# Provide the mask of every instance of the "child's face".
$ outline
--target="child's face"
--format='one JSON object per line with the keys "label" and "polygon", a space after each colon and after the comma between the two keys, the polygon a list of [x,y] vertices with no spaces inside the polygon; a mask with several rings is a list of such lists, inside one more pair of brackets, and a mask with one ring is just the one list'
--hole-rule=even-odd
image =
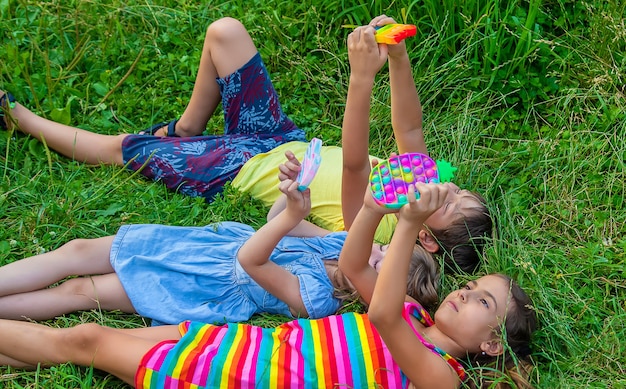
{"label": "child's face", "polygon": [[372,245],[372,252],[370,256],[369,263],[377,272],[380,272],[383,260],[389,246],[390,245],[375,244]]}
{"label": "child's face", "polygon": [[480,343],[497,338],[496,330],[500,328],[508,310],[509,296],[509,282],[504,278],[494,275],[489,275],[467,283],[465,287],[451,293],[446,297],[435,314],[435,320],[437,327],[469,352],[476,353],[480,352]]}
{"label": "child's face", "polygon": [[435,212],[426,220],[425,225],[436,231],[445,229],[463,214],[466,217],[470,216],[472,211],[481,210],[484,208],[478,198],[467,190],[462,190],[456,185],[452,183],[444,183],[449,189],[444,205]]}

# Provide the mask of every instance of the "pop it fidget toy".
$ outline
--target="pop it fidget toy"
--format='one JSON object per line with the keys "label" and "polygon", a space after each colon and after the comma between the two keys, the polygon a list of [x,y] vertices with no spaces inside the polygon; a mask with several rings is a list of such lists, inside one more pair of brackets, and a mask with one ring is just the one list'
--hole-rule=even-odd
{"label": "pop it fidget toy", "polygon": [[[409,201],[407,195],[409,185],[417,183],[435,183],[448,182],[453,178],[453,174],[456,169],[444,160],[435,161],[427,155],[419,153],[407,153],[392,157],[384,161],[373,168],[370,174],[370,189],[375,201],[379,204],[389,208],[400,208]],[[420,198],[417,192],[415,197]]]}
{"label": "pop it fidget toy", "polygon": [[322,141],[317,138],[312,138],[308,146],[301,164],[301,169],[296,180],[299,183],[298,190],[302,191],[306,189],[312,181],[318,171],[321,161],[321,151]]}
{"label": "pop it fidget toy", "polygon": [[375,36],[376,42],[380,43],[391,44],[396,44],[409,37],[415,36],[417,30],[415,25],[407,24],[389,24],[382,26],[376,26],[376,31]]}

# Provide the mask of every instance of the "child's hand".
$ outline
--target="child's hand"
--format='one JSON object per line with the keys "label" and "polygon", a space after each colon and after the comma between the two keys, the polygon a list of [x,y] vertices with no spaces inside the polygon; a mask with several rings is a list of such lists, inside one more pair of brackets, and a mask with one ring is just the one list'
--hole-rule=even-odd
{"label": "child's hand", "polygon": [[365,208],[374,213],[383,214],[397,213],[399,211],[398,209],[390,208],[380,205],[375,201],[369,186],[366,189],[364,197],[363,204]]}
{"label": "child's hand", "polygon": [[[389,57],[397,57],[402,56],[406,54],[406,47],[404,40],[394,45],[387,45],[381,44],[388,47],[388,53]],[[397,23],[394,19],[383,14],[374,18],[370,21],[369,25],[373,27],[381,27],[388,24],[392,24]]]}
{"label": "child's hand", "polygon": [[292,179],[286,179],[279,183],[279,189],[280,191],[285,194],[287,202],[285,212],[295,219],[303,220],[311,211],[310,191],[308,188],[303,191],[298,191],[298,183]]}
{"label": "child's hand", "polygon": [[287,160],[285,163],[278,165],[279,173],[278,175],[279,181],[291,180],[295,181],[301,169],[301,165],[299,161],[293,153],[289,150],[285,151],[285,156]]}
{"label": "child's hand", "polygon": [[[386,207],[377,203],[376,203],[368,184],[365,194],[363,203],[366,208],[373,212],[383,214],[396,213],[400,210]],[[376,167],[379,163],[378,158],[372,158],[370,162],[372,169]],[[395,152],[391,152],[389,157],[393,157],[397,155]]]}
{"label": "child's hand", "polygon": [[[444,205],[449,190],[447,185],[431,184],[418,183],[414,186],[410,185],[407,195],[409,202],[400,209],[399,215],[399,219],[405,220],[417,224],[422,224],[431,215]],[[419,193],[420,197],[416,200],[416,189]]]}
{"label": "child's hand", "polygon": [[347,40],[348,54],[351,71],[351,76],[362,77],[369,80],[374,78],[376,74],[386,62],[388,50],[386,45],[379,45],[374,39],[375,30],[372,25],[358,27],[349,35]]}

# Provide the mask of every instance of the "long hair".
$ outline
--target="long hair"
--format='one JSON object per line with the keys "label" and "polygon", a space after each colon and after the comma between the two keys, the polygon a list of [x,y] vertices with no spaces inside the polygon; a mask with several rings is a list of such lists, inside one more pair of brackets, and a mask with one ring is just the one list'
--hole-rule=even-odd
{"label": "long hair", "polygon": [[416,300],[427,310],[435,309],[439,301],[438,291],[440,274],[438,265],[432,255],[421,246],[415,245],[412,255],[407,282],[407,290],[406,294]]}
{"label": "long hair", "polygon": [[479,194],[475,192],[471,192],[481,204],[481,208],[473,210],[468,214],[463,217],[458,218],[446,228],[441,230],[429,229],[440,248],[436,254],[438,256],[442,256],[445,270],[455,273],[463,272],[472,273],[476,271],[480,263],[480,259],[486,245],[492,234],[494,224],[494,220],[488,208],[487,208],[485,199]]}
{"label": "long hair", "polygon": [[473,388],[492,388],[496,389],[515,388],[532,389],[529,379],[533,366],[530,359],[530,347],[531,337],[537,326],[536,312],[529,297],[518,284],[509,277],[502,274],[493,274],[506,280],[510,286],[510,299],[505,320],[501,328],[496,329],[505,341],[503,355],[495,356],[477,354],[468,360],[472,379],[468,385]]}

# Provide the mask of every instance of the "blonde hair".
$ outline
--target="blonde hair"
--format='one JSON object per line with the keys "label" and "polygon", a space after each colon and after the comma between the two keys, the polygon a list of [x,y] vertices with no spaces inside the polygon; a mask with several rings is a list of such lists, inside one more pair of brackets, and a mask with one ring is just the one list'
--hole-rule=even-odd
{"label": "blonde hair", "polygon": [[415,245],[413,250],[407,282],[407,290],[406,294],[416,300],[427,310],[434,309],[438,304],[439,300],[438,291],[440,274],[439,267],[432,254],[419,245]]}

